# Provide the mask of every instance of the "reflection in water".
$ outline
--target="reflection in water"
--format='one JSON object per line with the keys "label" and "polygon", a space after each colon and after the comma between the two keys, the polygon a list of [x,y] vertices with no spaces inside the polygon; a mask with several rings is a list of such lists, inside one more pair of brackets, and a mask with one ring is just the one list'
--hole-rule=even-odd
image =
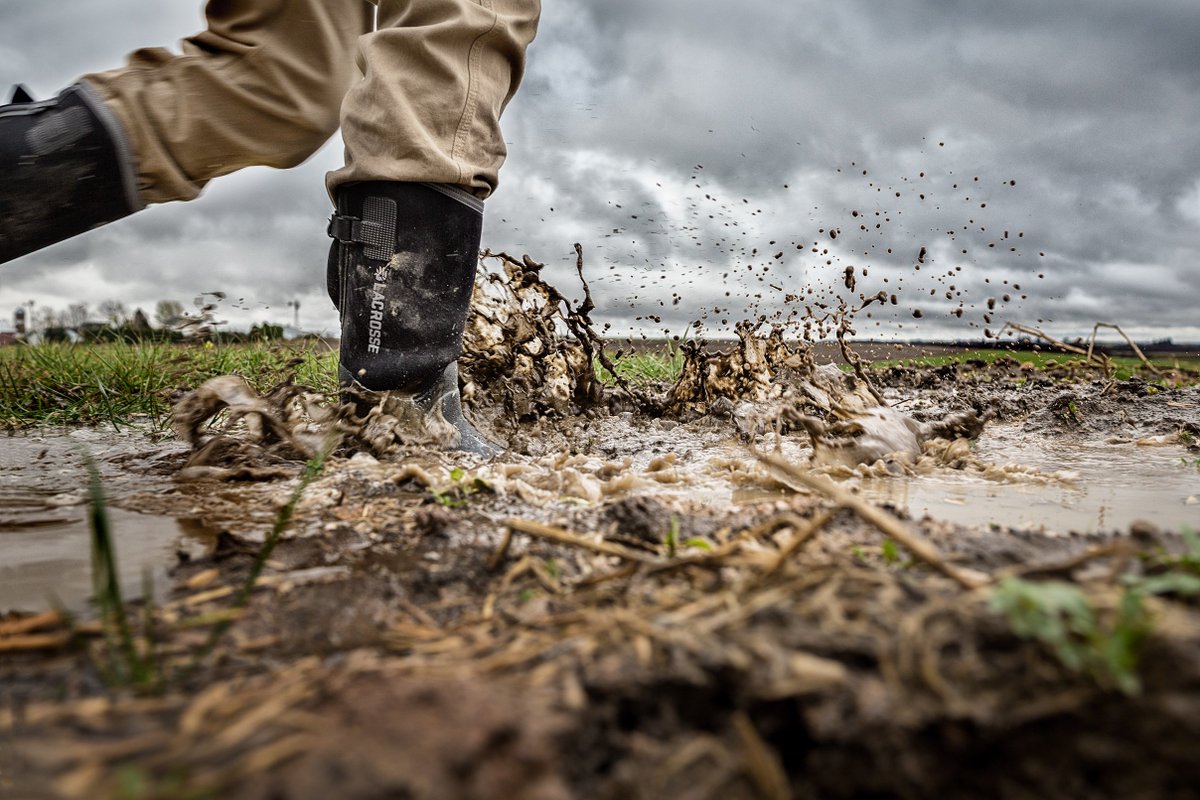
{"label": "reflection in water", "polygon": [[[56,604],[73,611],[86,609],[91,593],[90,538],[87,516],[88,475],[85,465],[85,453],[94,459],[110,499],[138,491],[152,491],[170,483],[152,467],[180,446],[157,443],[147,435],[128,430],[120,431],[86,428],[15,431],[0,434],[0,611],[48,609]],[[172,519],[127,511],[109,506],[123,591],[130,597],[140,596],[147,569],[157,593],[167,589],[166,571],[173,563],[186,531]]]}
{"label": "reflection in water", "polygon": [[1046,474],[1063,473],[1069,480],[1046,485],[1025,482],[1001,483],[947,470],[917,479],[866,481],[863,486],[863,496],[876,502],[890,502],[918,518],[926,515],[968,526],[1001,526],[1048,533],[1126,531],[1134,520],[1146,520],[1165,529],[1200,528],[1200,506],[1195,501],[1200,492],[1200,474],[1182,446],[1142,447],[1128,441],[1110,442],[1099,436],[1065,435],[1050,437],[1025,433],[1016,425],[989,426],[973,450],[980,459],[996,465],[1014,464],[1034,467]]}
{"label": "reflection in water", "polygon": [[[35,611],[58,606],[75,612],[86,608],[92,593],[90,554],[91,548],[86,505],[53,508],[37,501],[45,499],[28,493],[22,498],[7,493],[0,496],[0,612],[15,610]],[[120,580],[126,598],[140,597],[147,574],[156,594],[161,595],[168,587],[167,570],[176,561],[176,550],[207,549],[214,537],[196,521],[178,521],[168,518],[108,508],[116,546]]]}
{"label": "reflection in water", "polygon": [[[864,499],[906,510],[914,519],[928,516],[966,526],[1013,528],[1054,535],[1075,532],[1127,531],[1133,520],[1145,520],[1167,530],[1200,529],[1200,471],[1183,446],[1143,447],[1131,441],[1108,442],[1101,436],[1049,436],[1027,432],[1016,425],[989,425],[973,448],[975,457],[990,464],[1036,468],[1048,480],[1032,479],[1017,472],[1010,483],[947,468],[916,477],[897,476],[856,480]],[[758,486],[732,487],[702,465],[750,458],[744,448],[733,441],[683,457],[679,466],[689,478],[667,491],[709,504],[748,504],[783,499],[788,493],[766,490]],[[790,440],[784,443],[784,455],[798,463],[807,463],[808,451]]]}

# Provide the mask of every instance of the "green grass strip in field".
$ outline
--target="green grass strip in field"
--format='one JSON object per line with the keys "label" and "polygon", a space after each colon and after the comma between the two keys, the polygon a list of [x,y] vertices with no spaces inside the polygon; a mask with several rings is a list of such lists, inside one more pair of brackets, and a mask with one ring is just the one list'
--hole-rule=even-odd
{"label": "green grass strip in field", "polygon": [[[897,365],[912,366],[941,366],[975,360],[991,363],[1007,358],[1015,359],[1019,363],[1032,365],[1033,369],[1039,371],[1073,362],[1085,362],[1086,357],[1074,354],[1037,351],[1015,351],[996,349],[982,349],[912,358],[883,360],[872,362],[871,367],[879,369]],[[1110,357],[1110,361],[1115,369],[1115,379],[1126,380],[1135,375],[1153,379],[1153,374],[1144,369],[1142,362],[1134,357]],[[1181,369],[1191,371],[1200,371],[1200,360],[1192,359],[1155,358],[1150,360],[1153,365],[1162,370]]]}
{"label": "green grass strip in field", "polygon": [[294,373],[296,382],[331,392],[336,388],[336,354],[310,344],[227,344],[109,343],[105,344],[50,344],[0,348],[0,427],[20,427],[44,424],[92,424],[107,421],[119,427],[137,417],[160,426],[170,409],[171,398],[176,392],[191,389],[216,375],[235,374],[244,377],[256,390],[265,391]]}

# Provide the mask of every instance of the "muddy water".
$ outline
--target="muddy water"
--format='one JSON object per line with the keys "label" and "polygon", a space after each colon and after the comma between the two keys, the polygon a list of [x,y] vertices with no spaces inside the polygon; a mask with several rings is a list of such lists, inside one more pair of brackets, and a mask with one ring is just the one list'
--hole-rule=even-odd
{"label": "muddy water", "polygon": [[[79,430],[16,434],[0,437],[0,611],[44,609],[57,602],[72,610],[86,609],[91,591],[86,497],[87,475],[81,453],[89,452],[98,464],[106,488],[125,592],[138,595],[147,569],[159,590],[167,587],[167,572],[181,550],[195,555],[213,545],[202,509],[228,493],[241,535],[262,522],[248,508],[262,504],[235,487],[212,489],[213,495],[178,496],[170,460],[186,448],[175,441],[157,442],[144,435]],[[1038,478],[1017,474],[1011,482],[946,468],[922,476],[851,479],[865,498],[906,510],[913,518],[927,516],[972,527],[1002,526],[1053,535],[1073,532],[1126,531],[1134,520],[1144,520],[1165,529],[1200,528],[1200,474],[1194,456],[1179,444],[1151,447],[1095,435],[1050,435],[1027,430],[1016,424],[990,424],[972,449],[977,460],[996,466],[1017,465],[1015,472],[1037,470]],[[684,425],[625,414],[585,423],[567,435],[597,465],[608,463],[639,477],[611,495],[652,494],[715,507],[748,504],[783,496],[767,487],[750,451],[730,434],[730,425],[709,419]],[[785,436],[782,454],[801,464],[812,454],[805,435]],[[556,498],[573,494],[561,481],[545,484]],[[546,441],[547,457],[564,443]]]}
{"label": "muddy water", "polygon": [[[142,492],[169,491],[169,481],[146,474],[146,469],[178,448],[155,443],[144,435],[81,429],[69,432],[57,431],[6,434],[0,437],[0,611],[46,609],[57,605],[73,611],[85,610],[92,594],[87,496],[88,477],[84,461],[85,452],[96,461],[109,496],[119,504],[121,495],[134,490]],[[149,576],[157,593],[165,590],[168,583],[166,569],[174,562],[176,549],[190,550],[199,544],[196,523],[110,506],[108,511],[119,557],[120,578],[127,597],[141,595],[144,575]]]}
{"label": "muddy water", "polygon": [[[1127,531],[1133,521],[1147,521],[1165,530],[1200,529],[1200,472],[1192,455],[1183,446],[1139,446],[1133,442],[1108,442],[1100,438],[1031,435],[1018,425],[993,425],[986,430],[972,450],[978,460],[998,467],[1015,466],[1010,479],[1000,480],[946,467],[925,475],[853,479],[861,495],[875,503],[890,504],[916,518],[927,516],[970,527],[997,526],[1053,535],[1083,532]],[[680,480],[662,488],[662,494],[674,494],[709,505],[755,503],[785,494],[728,481],[730,463],[751,461],[745,447],[731,440],[693,448],[686,445],[687,437],[680,432],[679,462],[673,466]],[[803,464],[812,452],[799,438],[787,437],[782,447],[784,456]]]}
{"label": "muddy water", "polygon": [[1144,520],[1165,529],[1200,528],[1200,473],[1194,455],[1181,446],[1140,446],[1133,441],[1086,435],[1031,436],[1018,425],[991,425],[975,444],[974,453],[979,459],[998,466],[1013,465],[1035,468],[1046,475],[1057,475],[1061,480],[1000,482],[949,469],[915,479],[887,479],[866,481],[862,488],[864,496],[876,502],[886,502],[908,510],[913,517],[929,516],[968,526],[1000,526],[1050,534],[1104,531],[1126,531],[1134,520]]}
{"label": "muddy water", "polygon": [[[976,463],[996,467],[985,476],[970,470],[939,468],[925,475],[850,479],[850,484],[867,499],[902,509],[915,518],[927,516],[970,527],[1019,529],[1053,536],[1075,532],[1125,532],[1138,519],[1167,530],[1200,529],[1200,473],[1195,454],[1179,443],[1160,446],[1138,445],[1135,438],[1115,439],[1109,434],[1035,432],[1019,423],[989,423],[971,450]],[[756,503],[785,497],[789,490],[765,487],[750,451],[723,427],[706,420],[687,424],[625,416],[596,422],[573,433],[574,440],[590,442],[590,452],[603,452],[611,463],[628,463],[627,471],[644,479],[630,491],[668,497],[715,508]],[[797,463],[806,463],[812,454],[807,437],[802,433],[783,437],[781,454]],[[773,434],[758,443],[764,449],[773,449],[776,444]]]}

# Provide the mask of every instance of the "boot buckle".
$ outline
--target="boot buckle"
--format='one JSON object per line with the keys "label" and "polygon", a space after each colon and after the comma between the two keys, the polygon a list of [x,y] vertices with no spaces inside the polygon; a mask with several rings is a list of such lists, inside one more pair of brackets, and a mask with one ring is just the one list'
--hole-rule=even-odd
{"label": "boot buckle", "polygon": [[387,239],[385,227],[379,223],[346,215],[332,214],[327,227],[327,236],[346,244],[362,244],[370,246],[376,246]]}

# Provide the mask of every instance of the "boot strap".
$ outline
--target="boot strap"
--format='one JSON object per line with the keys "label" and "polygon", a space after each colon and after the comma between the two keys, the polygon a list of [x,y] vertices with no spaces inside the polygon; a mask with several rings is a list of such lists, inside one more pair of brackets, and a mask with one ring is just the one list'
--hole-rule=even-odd
{"label": "boot strap", "polygon": [[363,252],[366,257],[379,260],[389,260],[395,251],[397,219],[397,207],[395,201],[389,198],[369,196],[363,201],[363,218],[334,213],[331,217],[328,229],[328,235],[340,242],[350,244],[360,244],[364,246]]}
{"label": "boot strap", "polygon": [[381,224],[346,215],[333,214],[330,219],[327,229],[327,235],[340,242],[348,244],[375,244],[386,238],[386,234]]}

